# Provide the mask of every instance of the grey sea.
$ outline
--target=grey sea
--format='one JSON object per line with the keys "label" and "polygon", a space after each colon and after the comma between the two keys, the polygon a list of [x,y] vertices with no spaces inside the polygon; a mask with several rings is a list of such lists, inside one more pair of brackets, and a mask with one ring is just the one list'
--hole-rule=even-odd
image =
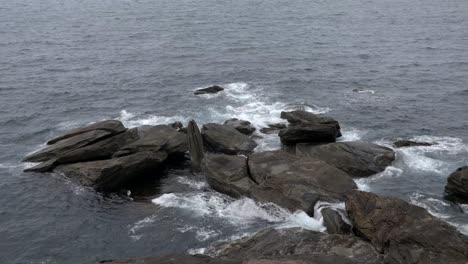
{"label": "grey sea", "polygon": [[[233,117],[249,120],[258,128],[280,120],[280,111],[300,108],[317,113],[325,113],[340,121],[343,134],[341,141],[362,140],[389,146],[398,138],[437,143],[435,145],[396,149],[397,159],[387,170],[369,178],[356,180],[360,189],[404,199],[419,206],[468,234],[468,208],[453,204],[443,198],[447,176],[458,167],[468,164],[468,0],[458,0],[169,0],[2,0],[0,6],[0,211],[0,263],[91,263],[98,260],[173,253],[206,253],[217,243],[245,236],[268,226],[296,226],[314,230],[322,230],[320,221],[301,212],[290,212],[272,204],[260,204],[246,198],[235,200],[211,190],[202,176],[193,176],[184,168],[169,168],[161,178],[142,183],[149,199],[138,201],[121,194],[102,194],[54,174],[22,173],[30,164],[20,163],[24,156],[42,147],[47,140],[72,128],[108,118],[121,120],[128,128],[145,124],[163,124],[175,121],[220,122]],[[262,135],[256,151],[280,148],[280,142],[276,136]],[[216,84],[227,88],[219,95],[193,96],[194,89]]]}

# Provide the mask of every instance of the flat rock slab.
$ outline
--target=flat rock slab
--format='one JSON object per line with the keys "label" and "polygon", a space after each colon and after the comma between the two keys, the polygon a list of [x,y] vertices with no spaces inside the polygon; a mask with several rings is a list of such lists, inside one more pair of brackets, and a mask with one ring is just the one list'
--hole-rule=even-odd
{"label": "flat rock slab", "polygon": [[98,141],[106,138],[112,135],[112,132],[104,130],[91,130],[59,141],[56,143],[47,147],[24,158],[23,162],[43,162],[49,160],[54,159],[71,151],[89,145]]}
{"label": "flat rock slab", "polygon": [[464,203],[468,203],[468,166],[463,166],[465,167],[458,168],[456,171],[449,175],[445,189],[445,190],[449,197],[447,198],[454,198],[458,202]]}
{"label": "flat rock slab", "polygon": [[300,143],[327,143],[336,141],[337,130],[336,125],[330,124],[307,123],[305,124],[299,124],[291,125],[284,129],[279,132],[279,136],[282,144],[287,145],[294,145]]}
{"label": "flat rock slab", "polygon": [[220,92],[224,90],[225,89],[219,86],[215,85],[209,87],[198,89],[194,92],[195,95],[208,94],[212,94]]}
{"label": "flat rock slab", "polygon": [[68,131],[64,134],[60,136],[50,140],[46,143],[50,145],[56,143],[59,141],[87,132],[94,130],[101,130],[106,131],[113,135],[121,133],[125,131],[126,129],[120,121],[116,120],[106,120],[104,121],[96,122],[86,126],[74,129]]}
{"label": "flat rock slab", "polygon": [[319,146],[307,144],[300,144],[296,145],[296,156],[315,158],[324,161],[330,165],[342,170],[353,177],[367,177],[380,172],[384,171],[387,166],[390,166],[395,159],[395,154],[392,149],[374,144],[358,141],[351,142],[340,142],[321,145]]}
{"label": "flat rock slab", "polygon": [[235,257],[243,259],[259,258],[267,256],[273,259],[286,256],[290,257],[295,256],[303,256],[302,260],[307,260],[306,256],[314,256],[318,257],[317,261],[321,259],[327,263],[333,256],[338,263],[382,263],[380,254],[377,253],[371,244],[353,236],[341,235],[328,235],[323,233],[296,228],[276,229],[270,228],[259,232],[252,237],[235,242],[226,246],[220,251],[219,255],[225,257]]}
{"label": "flat rock slab", "polygon": [[117,191],[125,184],[139,176],[148,170],[157,168],[167,159],[167,153],[163,152],[140,152],[138,153],[108,160],[102,160],[78,163],[66,165],[62,165],[56,168],[56,171],[64,173],[69,178],[80,183],[85,186],[90,186],[101,191]]}
{"label": "flat rock slab", "polygon": [[394,142],[393,145],[398,148],[407,147],[424,146],[431,146],[435,144],[433,143],[423,142],[419,142],[407,140],[401,140]]}
{"label": "flat rock slab", "polygon": [[252,153],[257,146],[257,144],[254,140],[247,136],[241,133],[234,128],[230,126],[217,124],[213,123],[209,123],[202,126],[202,134],[205,146],[208,151],[222,153],[232,155],[243,154],[247,154]]}
{"label": "flat rock slab", "polygon": [[359,191],[354,191],[347,195],[346,210],[353,224],[356,234],[370,241],[378,251],[385,255],[386,263],[419,263],[423,264],[453,263],[468,263],[468,238],[460,233],[453,227],[433,216],[424,209],[399,199],[379,196],[371,193]]}
{"label": "flat rock slab", "polygon": [[289,123],[293,125],[308,124],[322,124],[335,125],[336,129],[336,138],[341,137],[341,134],[339,122],[331,117],[323,115],[317,115],[313,113],[302,110],[294,110],[296,111],[285,112],[281,112],[281,118],[286,119]]}
{"label": "flat rock slab", "polygon": [[319,199],[328,201],[343,200],[346,194],[357,187],[353,180],[344,172],[329,165],[322,161],[310,159],[304,160],[282,151],[269,151],[250,155],[248,159],[244,157],[219,154],[206,156],[201,169],[205,173],[208,182],[212,188],[218,191],[235,197],[246,196],[261,202],[272,202],[292,211],[301,210],[313,216],[314,206]]}

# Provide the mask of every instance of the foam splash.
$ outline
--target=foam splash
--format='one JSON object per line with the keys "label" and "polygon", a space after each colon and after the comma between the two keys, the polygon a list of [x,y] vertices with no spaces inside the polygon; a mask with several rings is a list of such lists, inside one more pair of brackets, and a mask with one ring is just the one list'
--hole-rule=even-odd
{"label": "foam splash", "polygon": [[368,132],[352,128],[341,128],[342,137],[338,138],[337,140],[338,142],[357,141],[362,139],[362,137]]}
{"label": "foam splash", "polygon": [[119,117],[116,119],[121,121],[126,127],[131,128],[144,125],[154,125],[167,124],[180,121],[188,124],[189,118],[177,115],[169,117],[167,116],[147,115],[143,116],[139,116],[135,114],[127,112],[126,110],[122,110]]}
{"label": "foam splash", "polygon": [[308,230],[323,231],[324,227],[318,220],[310,217],[304,211],[299,211],[292,213],[272,203],[258,203],[248,198],[244,198],[236,200],[223,194],[212,192],[207,192],[203,193],[184,193],[178,194],[172,193],[168,194],[164,194],[152,201],[154,203],[164,207],[174,207],[192,211],[199,216],[207,216],[226,219],[230,224],[240,226],[256,223],[259,221],[264,221],[279,227],[301,227]]}
{"label": "foam splash", "polygon": [[207,188],[208,188],[208,184],[206,182],[202,181],[198,181],[193,179],[189,179],[188,177],[184,177],[180,176],[176,178],[179,183],[187,185],[195,189],[200,190]]}

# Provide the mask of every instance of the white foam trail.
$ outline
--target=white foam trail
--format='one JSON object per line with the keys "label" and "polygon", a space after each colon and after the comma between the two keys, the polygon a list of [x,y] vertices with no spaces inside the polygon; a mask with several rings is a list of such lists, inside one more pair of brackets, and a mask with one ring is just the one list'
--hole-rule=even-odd
{"label": "white foam trail", "polygon": [[375,94],[375,91],[374,90],[366,89],[355,89],[352,91],[359,93]]}
{"label": "white foam trail", "polygon": [[411,195],[409,199],[410,203],[416,205],[425,209],[431,214],[436,217],[443,219],[447,219],[451,216],[446,214],[441,213],[442,208],[440,207],[450,207],[450,205],[444,201],[433,198],[427,197],[427,195],[420,192],[416,192]]}
{"label": "white foam trail", "polygon": [[245,198],[235,200],[225,195],[213,192],[207,192],[203,193],[185,193],[177,194],[173,193],[161,195],[159,198],[153,199],[153,203],[158,204],[164,207],[174,207],[189,210],[200,216],[210,216],[225,219],[234,225],[247,225],[250,223],[256,223],[260,220],[266,221],[270,223],[275,224],[280,227],[301,227],[305,229],[320,231],[325,230],[322,224],[317,220],[308,216],[304,212],[300,211],[293,213],[274,204],[270,203],[257,203],[251,199]]}
{"label": "white foam trail", "polygon": [[370,185],[384,178],[394,178],[399,177],[402,175],[403,171],[402,169],[392,166],[387,166],[384,171],[376,174],[372,176],[365,178],[354,179],[355,182],[358,187],[359,190],[366,191],[371,191],[371,189]]}
{"label": "white foam trail", "polygon": [[130,234],[134,235],[141,229],[152,223],[156,222],[155,221],[156,216],[154,215],[152,216],[150,216],[138,221],[132,226],[130,227],[129,232]]}
{"label": "white foam trail", "polygon": [[202,189],[208,188],[208,184],[206,182],[202,181],[198,181],[193,179],[189,179],[188,177],[184,177],[180,176],[176,178],[178,182],[189,186],[195,189],[201,190]]}
{"label": "white foam trail", "polygon": [[135,114],[127,112],[125,109],[120,112],[120,117],[117,118],[117,120],[120,120],[126,127],[131,128],[144,125],[152,125],[167,124],[178,121],[185,123],[188,123],[189,119],[188,117],[179,116],[179,115],[169,117],[165,116],[148,115],[144,116],[139,116]]}

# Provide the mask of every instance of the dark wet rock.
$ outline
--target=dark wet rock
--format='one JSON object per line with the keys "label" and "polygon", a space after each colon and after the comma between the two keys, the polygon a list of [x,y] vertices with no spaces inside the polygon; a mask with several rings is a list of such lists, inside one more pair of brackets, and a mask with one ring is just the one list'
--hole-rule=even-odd
{"label": "dark wet rock", "polygon": [[215,155],[206,156],[203,165],[203,170],[210,185],[216,190],[235,197],[244,195],[261,202],[273,202],[292,211],[300,209],[312,216],[315,203],[319,200],[343,200],[346,194],[357,187],[353,180],[345,173],[319,160],[309,159],[299,159],[295,156],[282,151],[270,151],[250,155],[248,159],[239,156]]}
{"label": "dark wet rock", "polygon": [[202,134],[205,146],[208,151],[215,152],[223,153],[232,155],[243,154],[247,154],[253,152],[253,151],[257,145],[255,141],[247,136],[241,133],[234,128],[230,126],[222,125],[213,123],[209,123],[202,126]]}
{"label": "dark wet rock", "polygon": [[232,118],[224,122],[224,125],[230,126],[234,128],[241,133],[249,136],[253,134],[253,132],[257,129],[248,121],[244,120],[240,120],[236,118]]}
{"label": "dark wet rock", "polygon": [[58,166],[55,170],[62,173],[69,178],[80,183],[85,186],[91,186],[100,191],[118,191],[122,186],[140,176],[149,170],[155,169],[162,165],[167,157],[167,152],[162,152],[145,151],[121,157],[105,160],[92,161]]}
{"label": "dark wet rock", "polygon": [[249,177],[247,164],[247,160],[245,157],[239,156],[220,154],[207,154],[202,164],[202,170],[206,176],[208,184],[215,190],[219,192],[224,193],[236,198],[240,198],[242,196],[250,196],[250,189],[256,185]]}
{"label": "dark wet rock", "polygon": [[268,127],[261,128],[260,131],[261,133],[268,134],[278,134],[279,132],[279,130],[284,129],[287,127],[286,124],[278,123],[274,124],[268,124]]}
{"label": "dark wet rock", "polygon": [[60,136],[50,140],[46,143],[50,145],[56,143],[59,141],[87,132],[95,130],[101,130],[109,132],[109,135],[113,135],[121,133],[125,131],[126,129],[120,121],[116,120],[104,120],[106,121],[102,121],[90,124],[90,125],[74,129],[68,131],[64,134]]}
{"label": "dark wet rock", "polygon": [[336,211],[330,208],[323,208],[321,211],[323,217],[323,221],[328,233],[331,234],[350,234],[351,232],[351,225],[350,225],[343,220],[341,214]]}
{"label": "dark wet rock", "polygon": [[125,146],[113,156],[118,157],[128,155],[140,152],[146,152],[148,151],[156,153],[163,151],[170,155],[183,155],[188,149],[186,135],[178,132],[169,125],[158,125],[154,126],[142,126],[137,128],[138,130],[139,139]]}
{"label": "dark wet rock", "polygon": [[108,159],[112,157],[112,155],[118,151],[124,146],[138,139],[137,129],[130,129],[117,135],[113,136],[83,147],[74,149],[59,155],[55,158],[44,162],[34,167],[30,168],[24,171],[46,172],[51,170],[60,164],[64,164],[82,162],[96,160]]}
{"label": "dark wet rock", "polygon": [[300,143],[313,143],[334,142],[336,141],[337,129],[335,125],[331,124],[307,123],[305,124],[290,125],[286,129],[282,129],[279,133],[279,136],[283,145],[294,145]]}
{"label": "dark wet rock", "polygon": [[119,260],[105,260],[97,263],[104,264],[241,264],[244,262],[240,260],[221,258],[213,258],[208,256],[198,255],[165,255],[167,256],[162,256],[148,257],[138,258]]}
{"label": "dark wet rock", "polygon": [[195,95],[206,94],[212,94],[217,93],[224,90],[225,89],[219,86],[215,85],[206,88],[198,89],[194,92]]}
{"label": "dark wet rock", "polygon": [[113,135],[111,132],[104,130],[92,130],[86,132],[75,135],[62,140],[28,156],[22,161],[27,162],[42,162],[54,159],[71,151],[89,145]]}
{"label": "dark wet rock", "polygon": [[352,142],[344,142],[332,143],[318,146],[307,144],[300,144],[296,145],[296,155],[303,157],[309,157],[322,160],[331,165],[344,171],[353,177],[365,177],[384,171],[386,167],[391,165],[395,158],[395,154],[392,149],[374,144],[358,141]]}
{"label": "dark wet rock", "polygon": [[199,129],[197,123],[193,120],[191,120],[188,125],[187,130],[188,147],[190,156],[191,158],[192,170],[195,172],[200,172],[201,170],[201,163],[204,157],[204,153],[203,140]]}
{"label": "dark wet rock", "polygon": [[[315,256],[317,261],[312,263],[333,263],[326,260],[334,259],[338,263],[381,263],[381,257],[370,244],[354,236],[336,235],[329,235],[318,232],[305,230],[298,228],[276,229],[270,228],[261,231],[252,237],[238,241],[226,246],[220,252],[220,256],[231,258],[233,257],[245,259],[268,257],[274,259],[284,257],[302,257],[301,260],[308,261],[307,256]],[[309,263],[311,262],[298,262],[301,263]]]}
{"label": "dark wet rock", "polygon": [[318,115],[302,110],[294,110],[296,111],[285,112],[281,112],[281,118],[286,119],[290,124],[295,125],[315,124],[334,125],[336,126],[336,138],[341,136],[340,126],[338,121],[328,116],[322,115]]}
{"label": "dark wet rock", "polygon": [[468,238],[458,232],[455,228],[431,215],[425,209],[408,203],[400,199],[378,196],[374,194],[360,191],[353,191],[347,196],[346,205],[347,212],[353,224],[355,233],[361,237],[370,241],[378,251],[385,255],[386,263],[419,263],[423,264],[440,263],[467,263],[468,257]]}
{"label": "dark wet rock", "polygon": [[434,143],[423,142],[419,142],[407,140],[401,140],[394,142],[393,145],[398,148],[405,147],[423,146],[432,146],[433,144]]}
{"label": "dark wet rock", "polygon": [[449,175],[445,189],[449,199],[454,200],[461,203],[468,203],[468,165],[463,167],[459,168],[454,172]]}

